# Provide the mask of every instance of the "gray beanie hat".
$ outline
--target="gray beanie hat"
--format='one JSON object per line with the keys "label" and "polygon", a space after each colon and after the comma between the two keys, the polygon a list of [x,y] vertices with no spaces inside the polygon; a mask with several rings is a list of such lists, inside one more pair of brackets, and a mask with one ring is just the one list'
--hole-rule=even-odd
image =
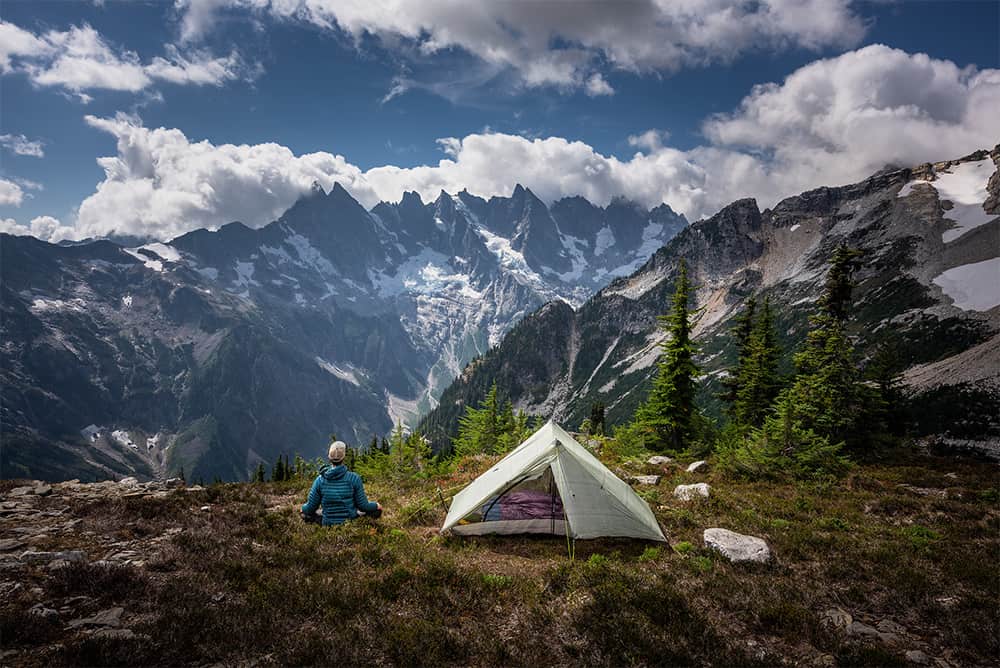
{"label": "gray beanie hat", "polygon": [[331,463],[338,464],[344,460],[347,447],[346,443],[338,440],[331,443],[328,453],[328,458]]}

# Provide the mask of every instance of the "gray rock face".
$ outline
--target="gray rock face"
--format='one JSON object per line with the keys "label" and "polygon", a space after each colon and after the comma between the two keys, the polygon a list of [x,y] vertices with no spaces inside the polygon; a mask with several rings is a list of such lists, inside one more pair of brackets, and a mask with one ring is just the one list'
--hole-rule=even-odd
{"label": "gray rock face", "polygon": [[753,536],[743,535],[721,528],[711,528],[704,531],[703,538],[706,546],[714,549],[731,561],[738,562],[768,563],[772,557],[770,549],[764,540]]}
{"label": "gray rock face", "polygon": [[674,496],[680,500],[687,501],[698,498],[708,498],[710,494],[710,486],[706,483],[695,483],[697,484],[679,485],[674,489]]}
{"label": "gray rock face", "polygon": [[908,662],[918,665],[929,665],[931,661],[930,657],[921,650],[910,650],[905,652],[905,657]]}

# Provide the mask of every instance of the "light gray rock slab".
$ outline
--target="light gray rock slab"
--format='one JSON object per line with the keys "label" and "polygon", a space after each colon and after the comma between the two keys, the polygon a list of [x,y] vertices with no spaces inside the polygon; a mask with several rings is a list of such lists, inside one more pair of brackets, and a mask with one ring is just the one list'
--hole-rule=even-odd
{"label": "light gray rock slab", "polygon": [[90,626],[95,626],[117,628],[121,626],[121,619],[124,609],[120,607],[115,607],[100,612],[90,617],[76,619],[69,622],[68,628],[76,628]]}
{"label": "light gray rock slab", "polygon": [[650,465],[656,466],[660,466],[672,463],[673,459],[669,457],[660,455],[656,455],[649,458],[646,463]]}
{"label": "light gray rock slab", "polygon": [[638,484],[651,485],[658,485],[662,476],[654,475],[641,475],[639,476],[633,476],[632,480]]}
{"label": "light gray rock slab", "polygon": [[687,472],[692,473],[697,472],[706,468],[707,468],[707,461],[703,460],[699,460],[690,464],[686,469]]}
{"label": "light gray rock slab", "polygon": [[770,549],[765,541],[757,537],[739,534],[723,528],[709,528],[704,531],[703,540],[707,546],[717,551],[728,559],[735,562],[748,562],[765,563],[771,560],[772,556]]}
{"label": "light gray rock slab", "polygon": [[707,498],[710,494],[710,486],[706,483],[697,483],[688,485],[678,485],[674,491],[674,496],[681,500],[687,501],[699,498]]}

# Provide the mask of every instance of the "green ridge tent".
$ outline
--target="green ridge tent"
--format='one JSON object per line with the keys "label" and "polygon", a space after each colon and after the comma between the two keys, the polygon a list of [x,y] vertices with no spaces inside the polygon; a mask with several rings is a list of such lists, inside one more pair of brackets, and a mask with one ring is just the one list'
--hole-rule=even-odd
{"label": "green ridge tent", "polygon": [[617,477],[592,454],[555,423],[550,421],[455,496],[441,531],[464,535],[531,533],[565,535],[575,539],[588,539],[602,537],[629,537],[659,541],[666,540],[649,506],[623,481]]}

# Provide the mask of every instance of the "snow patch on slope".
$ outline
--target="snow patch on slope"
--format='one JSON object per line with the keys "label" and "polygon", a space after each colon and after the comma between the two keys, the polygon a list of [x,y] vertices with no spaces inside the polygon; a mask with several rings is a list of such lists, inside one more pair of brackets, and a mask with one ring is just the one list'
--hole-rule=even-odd
{"label": "snow patch on slope", "polygon": [[988,197],[987,186],[989,178],[997,169],[990,158],[979,161],[962,163],[951,168],[951,171],[939,173],[935,181],[915,180],[909,182],[899,192],[897,197],[904,197],[909,195],[918,184],[930,185],[938,192],[940,199],[952,201],[953,207],[944,213],[944,218],[956,222],[956,227],[943,232],[942,238],[945,243],[955,240],[970,230],[992,221],[996,217],[985,212],[982,205]]}
{"label": "snow patch on slope", "polygon": [[941,287],[942,291],[953,300],[955,306],[963,310],[986,311],[1000,305],[1000,257],[964,265],[947,270],[933,279],[934,283]]}

